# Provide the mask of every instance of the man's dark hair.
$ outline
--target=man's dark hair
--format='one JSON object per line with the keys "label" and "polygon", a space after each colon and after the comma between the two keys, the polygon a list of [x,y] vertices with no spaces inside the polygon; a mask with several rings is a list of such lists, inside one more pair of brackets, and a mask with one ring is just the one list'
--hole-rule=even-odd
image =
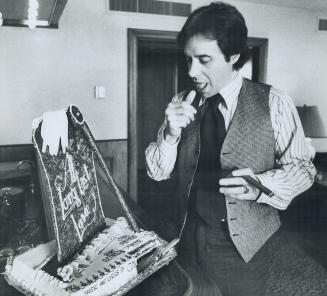
{"label": "man's dark hair", "polygon": [[224,55],[226,61],[229,62],[231,55],[240,54],[240,58],[238,60],[233,66],[234,70],[239,70],[246,62],[249,56],[249,52],[247,44],[247,27],[243,16],[234,6],[221,2],[214,2],[207,6],[201,7],[194,11],[188,18],[182,29],[179,33],[177,39],[178,45],[183,48],[184,48],[189,39],[194,36],[200,34],[209,39],[216,40],[220,49]]}

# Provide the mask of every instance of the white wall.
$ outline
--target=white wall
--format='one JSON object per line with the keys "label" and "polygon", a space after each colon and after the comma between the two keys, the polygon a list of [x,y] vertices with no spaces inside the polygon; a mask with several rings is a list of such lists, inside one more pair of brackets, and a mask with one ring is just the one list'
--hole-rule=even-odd
{"label": "white wall", "polygon": [[[230,1],[238,7],[246,19],[249,31],[249,36],[256,37],[264,37],[269,38],[267,74],[267,82],[287,92],[293,99],[296,105],[317,105],[326,130],[327,128],[327,32],[317,31],[319,17],[327,18],[327,11],[321,12],[298,9],[286,8],[268,5]],[[327,152],[327,139],[313,139],[312,142],[318,152]]]}
{"label": "white wall", "polygon": [[[39,115],[46,110],[62,109],[72,102],[80,107],[88,121],[96,139],[127,139],[127,27],[179,31],[186,18],[179,17],[113,12],[106,12],[106,1],[102,0],[85,1],[81,0],[68,1],[60,22],[58,30],[42,29],[31,30],[23,28],[0,27],[0,145],[30,143],[32,118]],[[237,6],[246,18],[249,29],[249,35],[253,37],[264,37],[269,39],[268,65],[267,82],[288,92],[297,104],[318,105],[323,115],[327,110],[327,80],[327,32],[316,32],[317,13],[298,9],[282,8],[259,4],[229,1]],[[96,85],[104,85],[107,89],[107,98],[103,100],[94,100],[92,88]],[[185,1],[179,1],[192,3],[194,8],[209,1]]]}

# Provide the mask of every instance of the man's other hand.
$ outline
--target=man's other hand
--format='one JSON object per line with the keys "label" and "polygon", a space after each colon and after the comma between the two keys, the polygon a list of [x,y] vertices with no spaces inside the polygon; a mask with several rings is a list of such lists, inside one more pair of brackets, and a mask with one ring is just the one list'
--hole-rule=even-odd
{"label": "man's other hand", "polygon": [[241,176],[247,175],[257,180],[253,172],[249,167],[244,169],[239,169],[232,172],[233,177],[229,178],[223,178],[219,180],[220,192],[229,197],[241,200],[256,200],[260,193],[259,189],[252,185],[246,182]]}
{"label": "man's other hand", "polygon": [[191,105],[196,95],[196,93],[193,89],[186,97],[185,101],[179,102],[173,102],[169,103],[165,111],[165,114],[167,122],[167,126],[165,130],[165,138],[168,142],[172,144],[177,141],[181,134],[182,128],[186,127],[194,120],[196,112],[197,112],[195,108]]}

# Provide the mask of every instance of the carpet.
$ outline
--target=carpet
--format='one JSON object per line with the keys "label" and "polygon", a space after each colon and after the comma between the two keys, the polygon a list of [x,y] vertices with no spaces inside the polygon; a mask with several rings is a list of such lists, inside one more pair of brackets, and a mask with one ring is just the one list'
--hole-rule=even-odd
{"label": "carpet", "polygon": [[297,244],[281,229],[276,235],[270,249],[271,254],[274,259],[271,261],[270,272],[270,276],[268,284],[268,290],[266,296],[327,296],[327,272],[324,266],[319,263],[308,254]]}

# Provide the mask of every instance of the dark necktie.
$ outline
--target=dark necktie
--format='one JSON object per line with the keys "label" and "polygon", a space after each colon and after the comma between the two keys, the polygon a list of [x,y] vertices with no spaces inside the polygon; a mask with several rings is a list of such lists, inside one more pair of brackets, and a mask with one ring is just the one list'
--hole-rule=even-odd
{"label": "dark necktie", "polygon": [[220,153],[222,144],[224,139],[226,135],[225,123],[224,118],[218,107],[220,103],[224,101],[223,97],[219,94],[212,97],[207,98],[205,104],[208,106],[204,106],[204,112],[201,123],[201,151],[199,163],[200,169],[202,171],[210,174],[219,171],[221,166],[220,163]]}
{"label": "dark necktie", "polygon": [[219,179],[221,170],[220,155],[222,144],[226,135],[226,132],[224,119],[218,107],[223,100],[222,96],[218,94],[216,96],[206,99],[205,105],[203,107],[203,113],[201,121],[201,135],[200,154],[194,186],[192,189],[192,197],[190,203],[190,213],[197,213],[197,217],[201,217],[208,225],[215,224],[220,219],[224,218],[226,215],[225,201],[223,195],[219,193]]}

